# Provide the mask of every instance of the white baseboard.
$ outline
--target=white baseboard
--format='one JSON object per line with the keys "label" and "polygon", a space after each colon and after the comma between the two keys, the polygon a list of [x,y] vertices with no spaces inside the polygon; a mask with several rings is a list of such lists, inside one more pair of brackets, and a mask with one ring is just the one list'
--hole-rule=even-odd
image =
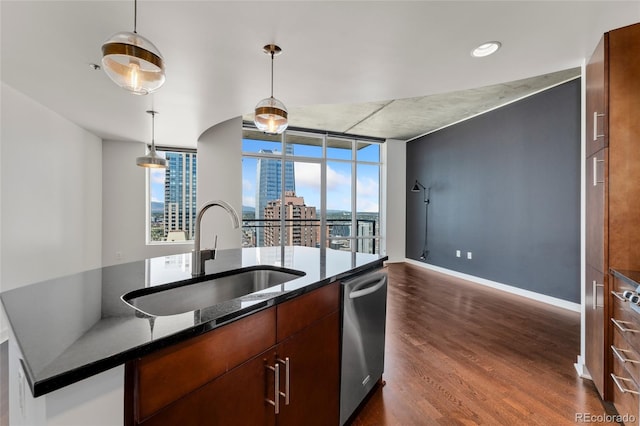
{"label": "white baseboard", "polygon": [[577,355],[577,361],[574,365],[575,368],[579,376],[580,377],[584,379],[592,380],[592,378],[589,373],[585,366],[583,357],[579,355],[578,357]]}
{"label": "white baseboard", "polygon": [[572,302],[527,290],[501,283],[455,271],[407,258],[404,262],[417,266],[463,279],[478,284],[521,296],[575,312],[581,313],[581,305],[577,303]]}

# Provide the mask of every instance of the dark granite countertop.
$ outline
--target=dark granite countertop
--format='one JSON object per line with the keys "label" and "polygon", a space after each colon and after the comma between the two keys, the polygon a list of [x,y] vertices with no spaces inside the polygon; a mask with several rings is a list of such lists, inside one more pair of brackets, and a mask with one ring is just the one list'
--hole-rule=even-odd
{"label": "dark granite countertop", "polygon": [[206,275],[242,268],[261,266],[282,267],[304,272],[304,276],[212,307],[170,316],[147,317],[121,300],[122,295],[131,291],[191,279],[191,254],[172,255],[101,268],[29,285],[2,293],[0,297],[22,356],[23,364],[33,395],[37,397],[114,367],[132,359],[205,332],[246,315],[264,309],[321,286],[382,265],[386,256],[302,247],[267,247],[219,250],[216,259],[206,263]]}
{"label": "dark granite countertop", "polygon": [[610,271],[613,275],[621,279],[631,285],[636,287],[640,285],[640,271],[620,270],[612,268],[611,267]]}

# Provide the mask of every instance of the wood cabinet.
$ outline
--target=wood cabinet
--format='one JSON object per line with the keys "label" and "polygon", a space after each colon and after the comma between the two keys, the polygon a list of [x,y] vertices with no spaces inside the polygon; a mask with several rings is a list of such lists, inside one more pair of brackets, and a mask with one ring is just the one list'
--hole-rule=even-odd
{"label": "wood cabinet", "polygon": [[607,349],[605,346],[606,342],[605,338],[606,320],[604,313],[604,299],[606,295],[604,292],[604,274],[591,266],[587,265],[585,277],[586,284],[585,295],[585,322],[586,326],[585,333],[586,336],[585,355],[586,366],[602,398],[604,398],[604,389],[606,381],[605,356]]}
{"label": "wood cabinet", "polygon": [[585,364],[601,397],[606,398],[606,364],[608,319],[605,314],[605,299],[607,295],[608,287],[605,281],[608,224],[606,216],[607,154],[608,137],[607,114],[607,63],[606,59],[609,34],[605,34],[596,48],[586,67],[586,104],[587,116],[585,137],[587,154],[585,187],[586,213],[585,318]]}
{"label": "wood cabinet", "polygon": [[327,338],[340,329],[339,316],[339,311],[336,311],[278,345],[277,353],[281,358],[286,356],[290,360],[290,403],[281,405],[278,420],[278,425],[293,425],[318,426],[337,425],[339,420],[340,379],[339,374],[339,339]]}
{"label": "wood cabinet", "polygon": [[607,108],[608,104],[608,63],[606,59],[606,55],[609,51],[604,48],[608,45],[608,32],[601,39],[589,60],[586,66],[586,78],[585,82],[586,90],[586,127],[585,131],[586,149],[586,155],[588,158],[608,145],[608,112]]}
{"label": "wood cabinet", "polygon": [[636,424],[640,416],[640,407],[638,395],[640,391],[640,313],[632,308],[630,302],[622,296],[626,290],[635,293],[636,287],[630,285],[618,278],[613,278],[612,303],[611,309],[612,339],[608,349],[612,360],[610,379],[614,386],[612,386],[611,398],[619,414],[625,419]]}
{"label": "wood cabinet", "polygon": [[585,131],[586,155],[586,204],[585,337],[585,364],[601,396],[605,399],[611,399],[614,383],[610,374],[614,366],[610,345],[614,338],[614,324],[610,321],[614,304],[613,286],[608,273],[610,268],[627,269],[640,269],[640,149],[640,54],[640,23],[608,32],[602,38],[586,67],[586,127]]}
{"label": "wood cabinet", "polygon": [[339,407],[339,310],[340,302],[339,283],[333,283],[273,307],[127,364],[125,424],[146,426],[173,424],[190,425],[213,424],[236,425],[329,425],[338,423]]}

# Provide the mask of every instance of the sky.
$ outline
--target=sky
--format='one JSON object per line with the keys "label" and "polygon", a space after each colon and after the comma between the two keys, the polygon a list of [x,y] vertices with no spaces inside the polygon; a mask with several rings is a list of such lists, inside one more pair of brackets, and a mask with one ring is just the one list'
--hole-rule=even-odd
{"label": "sky", "polygon": [[[327,148],[327,209],[351,211],[352,162],[334,161],[342,159],[347,160],[351,158],[350,150]],[[357,169],[356,194],[357,212],[379,212],[379,166],[358,164]],[[320,208],[320,163],[304,163],[297,160],[294,164],[296,184],[296,195],[304,197],[305,205]],[[243,206],[255,207],[257,158],[243,158],[242,166],[243,176]],[[164,202],[164,169],[150,169],[151,193],[151,201],[156,202]],[[281,143],[243,139],[243,152],[257,152],[261,149],[281,150]],[[379,145],[372,144],[358,151],[357,160],[379,162]],[[320,147],[304,145],[294,145],[294,155],[307,157],[320,158],[322,154]],[[163,152],[159,151],[160,156],[164,156]]]}

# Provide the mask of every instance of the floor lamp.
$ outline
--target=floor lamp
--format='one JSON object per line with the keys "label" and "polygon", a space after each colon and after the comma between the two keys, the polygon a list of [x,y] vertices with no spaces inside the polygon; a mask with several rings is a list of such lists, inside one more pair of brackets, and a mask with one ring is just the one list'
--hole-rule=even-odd
{"label": "floor lamp", "polygon": [[428,210],[430,202],[430,187],[426,187],[416,180],[411,190],[413,192],[420,192],[422,189],[424,192],[425,214],[425,229],[423,250],[420,259],[422,260],[426,260],[429,254],[427,239],[428,233]]}

